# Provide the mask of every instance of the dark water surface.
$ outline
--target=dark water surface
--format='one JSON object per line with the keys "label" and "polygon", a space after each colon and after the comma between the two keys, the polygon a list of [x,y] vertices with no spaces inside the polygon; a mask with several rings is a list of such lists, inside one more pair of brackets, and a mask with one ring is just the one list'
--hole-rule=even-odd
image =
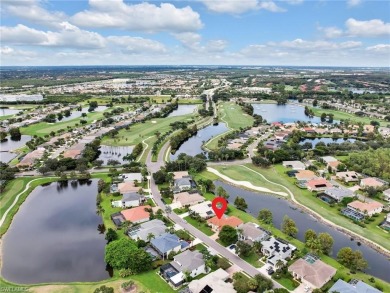
{"label": "dark water surface", "polygon": [[197,105],[178,105],[178,108],[170,113],[168,116],[169,117],[181,116],[184,115],[193,113],[197,107]]}
{"label": "dark water surface", "polygon": [[304,234],[307,229],[312,229],[318,233],[327,232],[334,238],[333,252],[332,256],[335,257],[341,248],[348,246],[355,250],[360,250],[369,264],[369,268],[364,270],[369,274],[390,282],[390,262],[387,257],[377,252],[373,249],[363,244],[359,246],[356,241],[351,241],[350,237],[340,232],[335,229],[317,221],[314,217],[302,212],[296,206],[284,199],[279,199],[275,196],[267,195],[252,191],[245,190],[225,183],[221,181],[214,181],[216,187],[221,186],[230,194],[229,201],[232,204],[237,196],[243,197],[248,205],[247,212],[256,217],[261,209],[267,208],[273,212],[273,223],[276,228],[280,229],[283,218],[286,214],[295,221],[299,230],[297,238],[304,242]]}
{"label": "dark water surface", "polygon": [[102,220],[96,213],[97,180],[92,180],[87,183],[69,182],[67,186],[56,183],[38,187],[29,195],[16,214],[8,231],[3,238],[3,251],[2,276],[9,281],[22,284],[30,284],[48,282],[100,281],[109,277],[104,260],[104,250],[106,242],[103,235],[97,229]]}

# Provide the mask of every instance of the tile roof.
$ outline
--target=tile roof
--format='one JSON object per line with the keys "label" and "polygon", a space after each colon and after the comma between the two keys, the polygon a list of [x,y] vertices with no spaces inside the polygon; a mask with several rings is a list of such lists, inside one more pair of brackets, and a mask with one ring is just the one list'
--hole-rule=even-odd
{"label": "tile roof", "polygon": [[362,212],[366,211],[369,212],[373,211],[379,208],[383,208],[383,204],[380,203],[375,201],[369,202],[365,202],[357,201],[357,200],[348,204],[348,206],[358,210]]}
{"label": "tile roof", "polygon": [[127,221],[133,222],[137,222],[144,219],[149,219],[149,212],[145,211],[146,208],[152,208],[148,205],[144,206],[141,206],[121,211],[121,213]]}
{"label": "tile roof", "polygon": [[175,256],[174,261],[170,263],[174,268],[181,272],[185,272],[186,271],[191,272],[205,264],[205,262],[203,258],[203,254],[197,251],[192,251],[188,250],[184,252]]}
{"label": "tile roof", "polygon": [[318,288],[320,288],[333,276],[334,276],[337,270],[329,265],[326,264],[320,260],[316,260],[314,263],[310,263],[307,261],[301,258],[291,265],[288,270],[293,272],[299,275],[303,279],[307,281]]}
{"label": "tile roof", "polygon": [[215,216],[216,217],[211,218],[207,220],[208,223],[219,227],[220,228],[221,228],[226,225],[236,228],[244,222],[240,219],[234,216],[226,217],[222,217],[221,219],[217,219],[219,218]]}

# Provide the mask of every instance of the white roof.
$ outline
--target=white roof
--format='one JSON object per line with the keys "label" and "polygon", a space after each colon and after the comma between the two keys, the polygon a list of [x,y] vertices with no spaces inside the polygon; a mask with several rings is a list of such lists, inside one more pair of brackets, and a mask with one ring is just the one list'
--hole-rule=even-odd
{"label": "white roof", "polygon": [[213,272],[198,280],[193,280],[188,286],[191,292],[194,293],[199,293],[207,286],[208,286],[215,292],[232,293],[236,293],[236,291],[233,287],[233,283],[226,283],[225,281],[228,277],[229,279],[229,274],[225,271],[220,268],[220,269],[217,270]]}

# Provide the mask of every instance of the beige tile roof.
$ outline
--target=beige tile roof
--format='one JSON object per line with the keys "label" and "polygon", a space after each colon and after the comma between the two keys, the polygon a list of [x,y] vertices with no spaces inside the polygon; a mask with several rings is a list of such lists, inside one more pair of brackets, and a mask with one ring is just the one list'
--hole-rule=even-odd
{"label": "beige tile roof", "polygon": [[383,204],[380,203],[375,201],[369,202],[363,202],[355,200],[347,205],[362,212],[366,211],[369,213],[379,208],[383,208]]}

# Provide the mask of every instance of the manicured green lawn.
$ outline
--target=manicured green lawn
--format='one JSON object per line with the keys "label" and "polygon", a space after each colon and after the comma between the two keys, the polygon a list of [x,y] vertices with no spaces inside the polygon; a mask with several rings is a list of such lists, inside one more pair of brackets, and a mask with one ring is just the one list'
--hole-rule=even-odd
{"label": "manicured green lawn", "polygon": [[104,118],[103,113],[107,111],[112,110],[112,107],[102,112],[97,112],[87,113],[87,117],[81,117],[66,121],[59,122],[53,123],[42,122],[30,125],[26,127],[22,127],[20,130],[22,134],[31,135],[35,135],[43,137],[47,134],[49,134],[53,131],[56,132],[61,129],[67,130],[67,126],[74,128],[78,123],[81,127],[80,119],[85,120],[88,122],[85,126],[91,124],[95,120]]}
{"label": "manicured green lawn", "polygon": [[254,252],[250,252],[252,253],[248,256],[247,257],[243,257],[244,260],[253,266],[257,268],[259,268],[263,266],[265,264],[259,260],[259,256]]}
{"label": "manicured green lawn", "polygon": [[252,125],[254,121],[252,117],[242,111],[241,106],[238,105],[232,102],[225,102],[218,105],[218,110],[219,108],[218,115],[221,122],[225,122],[231,130],[228,131],[209,140],[205,145],[208,148],[213,150],[218,148],[218,139],[228,132],[232,130],[237,130]]}
{"label": "manicured green lawn", "polygon": [[210,236],[214,234],[214,232],[208,227],[206,223],[200,223],[193,219],[189,216],[188,216],[184,218],[188,223],[195,227],[202,232],[208,236]]}
{"label": "manicured green lawn", "polygon": [[341,111],[325,109],[313,108],[309,108],[312,109],[314,113],[314,115],[320,117],[322,113],[333,114],[334,114],[334,120],[344,120],[348,119],[355,122],[356,123],[361,122],[365,124],[369,124],[371,123],[369,122],[374,120],[380,122],[381,126],[385,126],[389,123],[379,119],[378,118],[360,117],[350,113],[348,113]]}
{"label": "manicured green lawn", "polygon": [[[163,118],[158,118],[150,120],[145,121],[145,123],[138,123],[130,126],[129,130],[124,129],[120,130],[116,138],[103,137],[102,142],[103,145],[118,146],[122,146],[135,145],[141,142],[145,139],[151,136],[155,136],[156,132],[164,133],[171,129],[170,124],[175,122],[189,120],[192,118],[192,114],[187,115]],[[153,143],[152,138],[146,142],[152,147]]]}
{"label": "manicured green lawn", "polygon": [[299,283],[292,279],[283,277],[279,279],[274,279],[273,277],[274,280],[289,290],[292,291],[299,286]]}
{"label": "manicured green lawn", "polygon": [[270,189],[271,191],[280,192],[286,192],[286,190],[281,187],[268,182],[259,175],[248,169],[242,166],[238,165],[225,166],[221,165],[222,166],[215,166],[211,167],[218,171],[222,174],[231,178],[235,180],[242,181],[247,181],[253,184],[253,185]]}

